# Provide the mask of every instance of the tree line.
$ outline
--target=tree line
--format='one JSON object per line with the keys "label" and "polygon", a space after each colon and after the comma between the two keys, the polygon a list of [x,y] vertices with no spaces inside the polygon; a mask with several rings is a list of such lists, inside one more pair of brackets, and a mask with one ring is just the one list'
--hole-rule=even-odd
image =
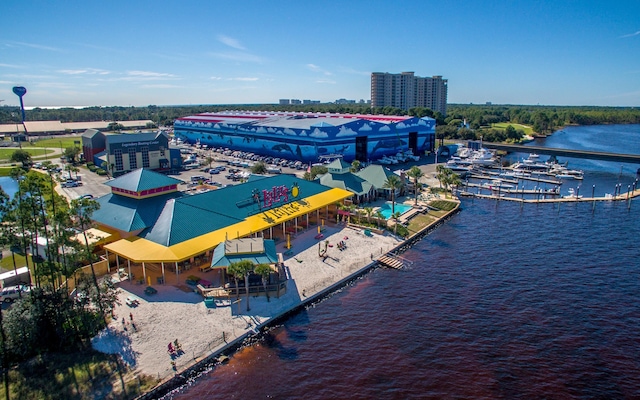
{"label": "tree line", "polygon": [[[73,351],[90,347],[89,340],[106,326],[117,300],[117,289],[111,280],[98,280],[93,266],[97,259],[86,233],[76,240],[79,232],[85,232],[91,225],[91,216],[98,208],[98,203],[91,199],[81,198],[70,202],[56,193],[53,172],[43,173],[14,167],[12,177],[18,181],[18,191],[11,200],[0,187],[0,246],[10,251],[14,271],[23,264],[18,264],[22,259],[31,272],[32,289],[19,292],[21,298],[16,300],[10,308],[0,311],[0,358],[6,391],[8,387],[8,372],[11,367],[35,356],[52,352]],[[85,265],[90,265],[90,273],[83,274],[81,268]],[[76,284],[72,290],[67,283],[72,276]]]}
{"label": "tree line", "polygon": [[[27,121],[58,120],[62,122],[73,122],[151,120],[156,126],[172,126],[175,119],[204,112],[216,112],[232,110],[314,112],[363,114],[403,115],[435,118],[440,131],[439,136],[447,138],[482,137],[489,141],[502,141],[508,139],[500,134],[500,130],[491,130],[491,124],[502,122],[532,126],[535,133],[547,134],[566,125],[625,124],[640,124],[640,109],[633,107],[556,106],[498,105],[449,104],[447,116],[426,108],[417,107],[406,110],[394,107],[371,108],[369,104],[326,104],[294,105],[262,104],[244,105],[202,105],[127,107],[122,106],[50,109],[35,108],[26,112]],[[2,106],[0,110],[0,123],[4,124],[20,122],[20,108],[13,106]],[[464,120],[468,124],[462,127]]]}

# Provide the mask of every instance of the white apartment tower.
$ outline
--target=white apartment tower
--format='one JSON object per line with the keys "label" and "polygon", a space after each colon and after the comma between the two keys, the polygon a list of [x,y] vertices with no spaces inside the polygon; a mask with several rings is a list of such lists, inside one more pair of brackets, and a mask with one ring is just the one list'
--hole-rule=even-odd
{"label": "white apartment tower", "polygon": [[447,100],[447,79],[443,79],[442,76],[424,77],[415,76],[413,72],[403,72],[399,74],[395,74],[375,72],[371,74],[371,106],[375,108],[388,106],[400,108],[407,110],[414,107],[421,107],[428,108],[436,112],[446,115]]}

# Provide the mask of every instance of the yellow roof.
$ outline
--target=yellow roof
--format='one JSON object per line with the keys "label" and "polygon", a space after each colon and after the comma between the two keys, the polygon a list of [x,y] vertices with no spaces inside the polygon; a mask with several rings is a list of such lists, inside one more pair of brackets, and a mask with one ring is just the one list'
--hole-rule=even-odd
{"label": "yellow roof", "polygon": [[243,237],[279,224],[314,211],[352,196],[351,192],[338,188],[333,188],[318,194],[272,209],[250,216],[243,221],[180,243],[169,247],[138,237],[123,239],[104,246],[107,250],[137,263],[146,262],[177,262],[185,260],[214,248],[224,240]]}

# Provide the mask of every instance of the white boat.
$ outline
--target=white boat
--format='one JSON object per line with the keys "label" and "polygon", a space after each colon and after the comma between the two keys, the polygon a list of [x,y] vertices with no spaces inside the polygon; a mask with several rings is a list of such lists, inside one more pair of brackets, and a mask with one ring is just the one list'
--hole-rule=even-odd
{"label": "white boat", "polygon": [[451,159],[446,162],[445,167],[455,172],[467,172],[472,170],[473,168],[471,164],[459,163],[455,160]]}
{"label": "white boat", "polygon": [[557,170],[556,171],[555,177],[559,179],[571,179],[582,180],[584,177],[583,171],[579,170],[569,170],[565,168]]}
{"label": "white boat", "polygon": [[492,152],[485,148],[481,148],[478,150],[474,151],[469,159],[471,163],[475,165],[488,166],[496,164],[497,161],[494,156]]}
{"label": "white boat", "polygon": [[578,194],[573,188],[569,188],[568,191],[568,195],[564,196],[563,197],[563,198],[572,199],[578,199],[583,198],[583,196]]}
{"label": "white boat", "polygon": [[505,183],[501,180],[499,179],[495,179],[490,182],[486,182],[482,184],[483,187],[493,191],[504,190],[513,189],[514,187],[513,185]]}

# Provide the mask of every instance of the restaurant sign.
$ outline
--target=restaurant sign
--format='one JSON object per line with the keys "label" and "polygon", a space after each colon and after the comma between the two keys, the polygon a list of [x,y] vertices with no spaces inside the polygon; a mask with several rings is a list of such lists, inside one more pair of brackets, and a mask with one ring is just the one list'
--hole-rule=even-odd
{"label": "restaurant sign", "polygon": [[275,186],[268,190],[263,189],[262,192],[263,201],[262,206],[264,208],[269,208],[276,203],[283,202],[285,203],[289,201],[289,197],[290,195],[295,198],[299,196],[299,189],[297,185],[295,185],[290,189],[284,185]]}

